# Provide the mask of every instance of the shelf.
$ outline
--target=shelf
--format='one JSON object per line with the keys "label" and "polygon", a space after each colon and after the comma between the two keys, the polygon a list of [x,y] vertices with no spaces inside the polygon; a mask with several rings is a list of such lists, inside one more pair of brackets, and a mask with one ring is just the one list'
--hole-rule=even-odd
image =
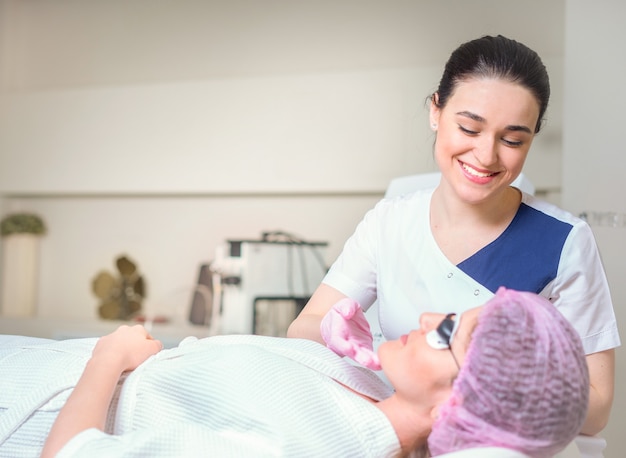
{"label": "shelf", "polygon": [[[34,318],[0,317],[0,334],[30,336],[60,340],[73,338],[99,337],[113,331],[119,326],[125,324],[130,325],[137,324],[131,321],[70,319],[66,318]],[[205,326],[200,326],[184,323],[169,323],[167,324],[152,324],[150,331],[154,338],[161,340],[165,348],[171,348],[177,346],[180,341],[186,337],[193,336],[200,338],[209,337],[209,328]]]}

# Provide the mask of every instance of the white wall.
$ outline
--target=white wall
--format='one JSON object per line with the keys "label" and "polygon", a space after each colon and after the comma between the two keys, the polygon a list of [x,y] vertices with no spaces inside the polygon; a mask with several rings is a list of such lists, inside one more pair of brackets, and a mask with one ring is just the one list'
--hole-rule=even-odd
{"label": "white wall", "polygon": [[[575,213],[588,212],[612,212],[626,215],[626,202],[623,197],[624,181],[626,174],[626,147],[624,141],[624,107],[626,103],[626,86],[623,78],[626,73],[626,62],[624,56],[626,4],[619,0],[601,0],[590,2],[583,0],[568,0],[566,4],[565,89],[563,156],[563,184],[562,197],[564,207]],[[626,339],[626,315],[624,311],[626,300],[626,285],[623,279],[626,255],[626,226],[612,227],[605,224],[593,226],[608,276],[622,340]],[[626,352],[620,347],[617,352],[616,396],[609,425],[602,435],[608,440],[607,458],[623,457],[626,449],[626,437],[623,432],[626,421]]]}
{"label": "white wall", "polygon": [[0,193],[136,193],[362,192],[381,191],[391,178],[417,168],[433,168],[429,153],[430,139],[423,99],[438,76],[440,68],[428,67],[326,74],[256,77],[146,85],[86,88],[7,94],[0,98],[0,160]]}
{"label": "white wall", "polygon": [[[69,0],[42,3],[1,0],[0,26],[0,193],[142,193],[382,191],[392,176],[434,169],[429,150],[432,138],[426,122],[425,97],[434,90],[447,54],[462,41],[486,33],[504,33],[525,42],[542,53],[556,82],[562,79],[562,2],[532,1],[520,12],[513,1],[482,0],[469,6],[454,0],[437,2],[417,1],[304,1],[188,0],[81,2]],[[560,85],[556,84],[546,132],[537,139],[536,154],[529,162],[528,174],[539,188],[559,188],[555,172],[560,164]],[[437,22],[443,15],[452,30],[443,35]],[[516,9],[516,22],[506,21],[509,6]],[[528,31],[530,24],[543,34]]]}
{"label": "white wall", "polygon": [[[446,57],[460,42],[487,33],[502,33],[525,42],[542,54],[556,83],[547,129],[538,137],[526,173],[539,189],[560,192],[560,169],[562,49],[563,2],[529,1],[523,10],[512,0],[457,1],[355,0],[330,1],[250,0],[134,0],[27,2],[19,0],[0,0],[0,202],[2,211],[36,211],[44,217],[50,231],[42,240],[39,312],[43,316],[92,316],[98,303],[89,286],[100,269],[113,269],[114,258],[125,252],[137,262],[147,282],[150,301],[167,299],[195,280],[199,263],[212,260],[216,245],[228,238],[257,238],[263,230],[285,229],[305,239],[329,241],[328,262],[333,259],[361,217],[382,195],[392,177],[433,170],[432,135],[427,126],[426,96],[434,90]],[[189,299],[178,296],[174,307],[186,307]],[[517,21],[508,20],[512,8]]]}

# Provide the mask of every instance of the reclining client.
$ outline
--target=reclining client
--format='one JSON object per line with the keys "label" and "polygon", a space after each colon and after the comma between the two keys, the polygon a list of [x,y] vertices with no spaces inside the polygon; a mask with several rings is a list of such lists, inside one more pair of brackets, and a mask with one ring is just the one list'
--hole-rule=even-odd
{"label": "reclining client", "polygon": [[374,456],[444,456],[461,450],[500,447],[501,456],[550,457],[567,446],[579,432],[586,415],[589,392],[588,370],[579,336],[550,302],[534,294],[502,289],[484,305],[458,316],[423,314],[419,329],[380,346],[378,354],[382,368],[393,389],[367,368],[355,366],[322,345],[311,340],[237,335],[185,340],[176,348],[166,350],[140,326],[124,326],[102,338],[59,341],[13,336],[0,336],[0,456],[82,457],[139,456]]}

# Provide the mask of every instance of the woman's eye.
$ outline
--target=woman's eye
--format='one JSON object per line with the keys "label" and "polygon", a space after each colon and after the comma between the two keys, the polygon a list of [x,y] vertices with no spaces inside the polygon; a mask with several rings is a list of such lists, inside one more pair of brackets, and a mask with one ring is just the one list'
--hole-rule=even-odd
{"label": "woman's eye", "polygon": [[[522,146],[525,142],[518,140],[511,140],[506,138],[502,138],[501,140],[506,146],[513,147],[518,147]],[[464,126],[458,123],[458,127],[464,134],[472,136],[479,135],[480,133],[479,131],[475,131]]]}
{"label": "woman's eye", "polygon": [[524,143],[521,141],[508,140],[504,138],[502,140],[507,146],[514,147],[518,147],[522,145]]}
{"label": "woman's eye", "polygon": [[458,126],[461,131],[466,134],[471,135],[475,135],[479,132],[473,131],[459,124]]}

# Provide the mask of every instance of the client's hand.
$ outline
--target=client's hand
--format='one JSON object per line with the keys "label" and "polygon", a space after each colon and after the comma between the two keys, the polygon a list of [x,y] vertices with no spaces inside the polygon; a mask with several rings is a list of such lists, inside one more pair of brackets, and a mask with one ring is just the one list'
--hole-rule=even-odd
{"label": "client's hand", "polygon": [[55,420],[42,451],[41,458],[55,457],[62,447],[77,434],[90,428],[96,428],[103,431],[107,417],[107,412],[120,376],[123,372],[133,370],[148,358],[162,349],[161,342],[153,339],[142,325],[130,326],[122,325],[114,332],[98,339],[81,377]]}
{"label": "client's hand", "polygon": [[111,333],[100,338],[96,344],[91,359],[99,361],[105,360],[110,364],[114,364],[122,372],[133,370],[148,358],[162,349],[162,345],[160,341],[154,340],[145,328],[141,325],[130,326],[122,325],[118,329]]}
{"label": "client's hand", "polygon": [[322,337],[327,346],[340,356],[346,356],[373,370],[381,370],[379,358],[373,350],[373,339],[368,322],[358,302],[348,298],[344,298],[335,304],[327,314],[323,317],[320,328]]}

